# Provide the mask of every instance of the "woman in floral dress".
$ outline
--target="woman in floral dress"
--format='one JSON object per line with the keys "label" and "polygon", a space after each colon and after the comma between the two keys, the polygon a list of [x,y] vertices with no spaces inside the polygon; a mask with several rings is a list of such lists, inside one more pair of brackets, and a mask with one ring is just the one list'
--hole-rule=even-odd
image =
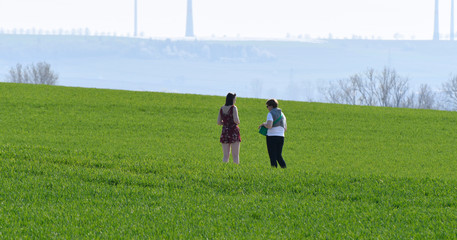
{"label": "woman in floral dress", "polygon": [[226,101],[225,105],[221,107],[218,117],[218,125],[222,125],[222,131],[220,141],[222,145],[224,157],[223,158],[223,162],[229,162],[230,151],[231,152],[234,163],[239,164],[239,155],[241,138],[240,135],[240,131],[238,125],[240,122],[238,115],[237,107],[234,105],[236,102],[236,94],[232,93],[228,93],[226,97]]}

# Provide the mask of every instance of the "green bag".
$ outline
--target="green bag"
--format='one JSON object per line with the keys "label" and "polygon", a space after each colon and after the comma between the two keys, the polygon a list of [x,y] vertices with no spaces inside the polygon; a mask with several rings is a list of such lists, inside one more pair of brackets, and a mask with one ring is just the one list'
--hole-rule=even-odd
{"label": "green bag", "polygon": [[[261,126],[259,130],[259,133],[262,135],[267,136],[268,128],[267,128],[263,126]],[[275,124],[282,118],[283,114],[281,112],[281,115],[278,119],[273,122],[273,126]]]}
{"label": "green bag", "polygon": [[259,128],[259,133],[265,136],[267,135],[268,130],[269,129],[263,126],[261,126],[260,130]]}

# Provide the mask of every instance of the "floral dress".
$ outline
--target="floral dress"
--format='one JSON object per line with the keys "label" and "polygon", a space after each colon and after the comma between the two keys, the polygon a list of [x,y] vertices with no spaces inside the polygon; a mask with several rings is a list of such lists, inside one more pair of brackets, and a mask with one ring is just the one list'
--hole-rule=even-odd
{"label": "floral dress", "polygon": [[236,123],[234,122],[233,117],[233,110],[234,106],[232,106],[229,110],[227,114],[223,114],[222,107],[220,110],[220,114],[221,118],[223,121],[222,134],[221,132],[220,142],[223,143],[233,143],[238,141],[241,142],[240,130]]}

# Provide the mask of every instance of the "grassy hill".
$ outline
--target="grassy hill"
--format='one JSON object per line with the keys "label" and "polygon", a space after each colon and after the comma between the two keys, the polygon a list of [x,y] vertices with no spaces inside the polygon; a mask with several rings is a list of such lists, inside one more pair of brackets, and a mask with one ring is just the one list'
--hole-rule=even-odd
{"label": "grassy hill", "polygon": [[231,239],[285,239],[322,238],[339,239],[362,238],[421,239],[457,237],[455,193],[457,189],[457,112],[352,106],[286,101],[280,101],[280,106],[287,116],[288,130],[283,154],[288,166],[286,170],[270,168],[264,137],[257,133],[257,127],[266,117],[265,100],[242,98],[237,99],[242,137],[240,165],[223,163],[219,140],[220,128],[216,123],[219,108],[224,102],[224,97],[61,87],[0,83],[0,238],[88,238]]}

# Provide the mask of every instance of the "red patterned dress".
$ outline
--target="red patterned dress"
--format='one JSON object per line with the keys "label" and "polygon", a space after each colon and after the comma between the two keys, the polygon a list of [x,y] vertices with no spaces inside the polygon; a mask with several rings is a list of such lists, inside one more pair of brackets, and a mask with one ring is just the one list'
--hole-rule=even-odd
{"label": "red patterned dress", "polygon": [[231,106],[227,114],[223,114],[222,107],[220,110],[220,114],[221,118],[223,121],[222,134],[221,132],[220,142],[223,143],[233,143],[238,141],[241,142],[240,130],[236,123],[234,122],[233,117],[233,110],[234,106]]}

